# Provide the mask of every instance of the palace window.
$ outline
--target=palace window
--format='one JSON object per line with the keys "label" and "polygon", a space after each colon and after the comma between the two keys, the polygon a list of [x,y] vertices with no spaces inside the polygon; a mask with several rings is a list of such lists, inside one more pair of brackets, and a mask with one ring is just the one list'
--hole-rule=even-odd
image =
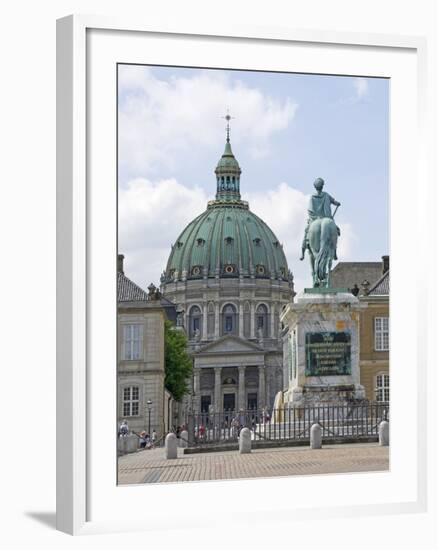
{"label": "palace window", "polygon": [[266,305],[262,304],[258,306],[256,313],[256,321],[257,335],[261,334],[264,337],[266,337],[268,332],[268,311]]}
{"label": "palace window", "polygon": [[223,335],[230,334],[235,334],[237,331],[237,314],[235,306],[228,304],[224,307],[222,316],[223,318]]}
{"label": "palace window", "polygon": [[389,351],[389,317],[377,317],[374,319],[375,339],[375,351]]}
{"label": "palace window", "polygon": [[193,306],[190,310],[189,321],[189,336],[191,340],[197,336],[201,336],[202,324],[201,325],[202,317],[201,309],[197,306]]}
{"label": "palace window", "polygon": [[131,324],[123,326],[123,360],[140,360],[142,357],[143,327],[143,325],[139,324]]}
{"label": "palace window", "polygon": [[123,417],[139,416],[139,386],[131,386],[123,388]]}
{"label": "palace window", "polygon": [[376,396],[376,400],[383,402],[389,402],[389,396],[390,388],[389,383],[390,383],[388,374],[379,374],[376,378],[376,390],[375,388]]}

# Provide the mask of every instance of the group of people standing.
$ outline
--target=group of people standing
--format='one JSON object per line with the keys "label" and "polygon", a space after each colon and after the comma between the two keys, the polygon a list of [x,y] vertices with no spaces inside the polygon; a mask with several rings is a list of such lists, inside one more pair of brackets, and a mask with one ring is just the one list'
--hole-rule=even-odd
{"label": "group of people standing", "polygon": [[[131,432],[139,438],[139,447],[142,449],[151,449],[155,446],[157,439],[157,433],[155,429],[154,429],[151,434],[146,433],[146,431],[143,431],[139,434],[135,432]],[[128,424],[126,420],[123,420],[119,426],[118,435],[120,437],[124,437],[129,436],[130,432]]]}

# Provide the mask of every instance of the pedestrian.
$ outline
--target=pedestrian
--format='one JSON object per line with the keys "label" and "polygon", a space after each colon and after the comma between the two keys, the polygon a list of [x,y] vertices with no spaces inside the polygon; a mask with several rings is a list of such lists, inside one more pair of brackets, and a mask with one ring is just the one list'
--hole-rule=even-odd
{"label": "pedestrian", "polygon": [[152,445],[154,448],[155,444],[155,443],[157,439],[157,433],[155,429],[154,429],[152,433]]}
{"label": "pedestrian", "polygon": [[146,446],[146,432],[144,431],[143,430],[140,434],[139,442],[140,444],[140,448],[143,448],[143,450]]}
{"label": "pedestrian", "polygon": [[199,434],[201,439],[204,439],[205,433],[205,427],[202,423],[199,428]]}
{"label": "pedestrian", "polygon": [[127,436],[129,433],[129,429],[128,424],[126,420],[123,420],[119,428],[119,435],[123,437]]}

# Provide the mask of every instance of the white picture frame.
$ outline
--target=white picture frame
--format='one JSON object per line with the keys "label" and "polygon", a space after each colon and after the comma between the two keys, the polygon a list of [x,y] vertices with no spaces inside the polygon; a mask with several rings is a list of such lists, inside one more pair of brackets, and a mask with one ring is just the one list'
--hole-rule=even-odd
{"label": "white picture frame", "polygon": [[[425,258],[425,242],[418,237],[425,231],[419,208],[424,205],[426,194],[424,127],[425,119],[425,40],[417,37],[358,34],[266,28],[180,28],[169,25],[153,28],[142,22],[91,16],[70,16],[57,21],[57,407],[57,529],[72,534],[158,528],[170,522],[176,527],[190,522],[190,517],[175,511],[186,501],[215,493],[210,510],[212,517],[227,492],[245,490],[251,502],[257,500],[256,486],[268,496],[252,513],[260,511],[268,521],[292,511],[296,519],[332,516],[423,511],[426,507],[426,348],[424,326],[421,346],[418,312],[425,307],[427,296],[425,277],[416,261],[407,267],[403,267],[403,245],[419,259]],[[95,360],[102,342],[95,323],[115,323],[115,297],[108,310],[115,287],[115,187],[98,205],[102,188],[89,182],[115,180],[115,138],[113,119],[102,122],[116,92],[106,68],[114,65],[114,58],[121,62],[140,62],[143,55],[159,64],[205,65],[196,61],[195,43],[218,64],[218,43],[224,47],[221,56],[234,55],[236,67],[248,68],[248,58],[266,69],[286,68],[289,48],[295,48],[295,72],[315,72],[305,64],[322,48],[325,52],[325,73],[388,76],[399,89],[404,78],[407,121],[400,119],[402,97],[392,96],[391,117],[391,181],[397,181],[397,187],[391,184],[391,329],[392,339],[391,364],[416,365],[408,384],[397,372],[392,382],[392,415],[404,414],[400,396],[409,388],[412,403],[411,416],[403,416],[403,424],[415,433],[416,444],[399,460],[397,422],[392,426],[391,471],[379,479],[386,487],[378,497],[366,493],[365,485],[373,486],[375,474],[352,475],[348,482],[338,481],[339,496],[313,503],[303,497],[305,489],[314,483],[310,478],[259,480],[169,485],[158,487],[108,487],[115,472],[115,415],[115,347]],[[135,513],[146,489],[154,492],[154,511],[147,518]],[[113,381],[104,382],[107,393],[96,396],[96,381],[101,378],[100,363],[112,364]],[[303,494],[299,503],[279,499],[275,503],[268,497],[293,485],[295,494]],[[402,212],[413,203],[418,207],[411,212],[415,230],[408,234],[403,226]],[[399,303],[403,292],[404,277],[416,281],[408,305]],[[399,319],[403,306],[410,316],[409,332]],[[191,522],[208,526],[210,519],[201,512]],[[96,150],[96,128],[108,136]],[[407,197],[397,191],[406,189],[409,179],[416,182]],[[162,45],[162,49],[139,46],[143,40]],[[93,94],[98,94],[101,112],[95,114]],[[329,491],[333,476],[318,481]],[[102,328],[106,341],[114,327]],[[184,61],[184,50],[193,52],[194,57]],[[98,243],[102,244],[97,263],[95,251]],[[252,48],[257,48],[261,55],[253,58]],[[95,55],[107,56],[97,65]],[[92,422],[104,427],[98,434]],[[345,72],[355,62],[358,70]],[[356,483],[358,490],[342,488]],[[166,523],[159,520],[166,509]],[[171,496],[175,505],[165,506]],[[397,342],[403,342],[403,350],[397,348]],[[416,335],[407,342],[406,335]],[[405,486],[399,487],[402,478]]]}

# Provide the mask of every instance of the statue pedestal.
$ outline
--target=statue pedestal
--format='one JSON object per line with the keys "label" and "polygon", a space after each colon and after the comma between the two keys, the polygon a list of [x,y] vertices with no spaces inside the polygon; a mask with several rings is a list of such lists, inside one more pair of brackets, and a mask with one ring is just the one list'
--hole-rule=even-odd
{"label": "statue pedestal", "polygon": [[360,310],[366,306],[345,289],[314,288],[305,290],[296,296],[296,302],[287,305],[281,316],[281,321],[288,330],[284,337],[284,367],[287,374],[288,388],[284,395],[285,405],[290,407],[315,406],[326,404],[343,404],[365,399],[365,388],[360,384],[359,341],[359,330]]}

